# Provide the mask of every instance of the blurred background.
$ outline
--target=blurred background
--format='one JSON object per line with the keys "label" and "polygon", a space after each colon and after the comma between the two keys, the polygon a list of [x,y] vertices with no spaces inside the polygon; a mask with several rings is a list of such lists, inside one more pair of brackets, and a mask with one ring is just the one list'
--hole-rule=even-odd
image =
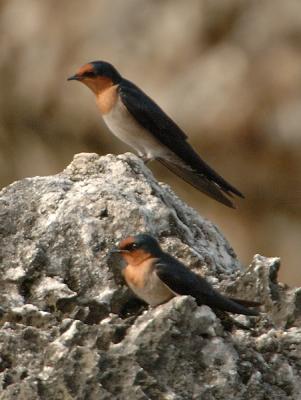
{"label": "blurred background", "polygon": [[123,75],[137,84],[160,104],[188,134],[190,141],[204,159],[245,195],[247,199],[237,202],[237,210],[230,210],[208,198],[184,183],[154,162],[149,165],[157,178],[168,183],[185,201],[219,226],[244,264],[248,264],[255,253],[271,256],[280,256],[282,260],[281,281],[294,285],[301,284],[300,262],[301,230],[301,0],[158,0],[154,1],[144,0],[0,0],[0,187],[27,176],[54,174],[62,170],[77,152],[120,153],[130,150],[110,134],[99,116],[92,93],[81,84],[65,81],[81,64],[98,59],[112,62]]}

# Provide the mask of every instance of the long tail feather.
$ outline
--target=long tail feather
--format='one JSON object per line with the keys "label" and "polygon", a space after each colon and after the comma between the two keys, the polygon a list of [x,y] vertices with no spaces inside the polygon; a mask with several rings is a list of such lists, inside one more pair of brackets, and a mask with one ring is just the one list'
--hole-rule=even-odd
{"label": "long tail feather", "polygon": [[230,297],[227,298],[234,302],[235,302],[246,307],[260,307],[262,304],[259,302],[247,300],[238,299]]}
{"label": "long tail feather", "polygon": [[[224,296],[217,292],[215,292],[215,294],[206,304],[210,306],[214,309],[214,308],[218,308],[218,309],[236,314],[242,314],[246,315],[255,316],[259,315],[259,312],[256,310],[250,309],[243,305],[231,299]],[[211,304],[208,303],[210,302]]]}
{"label": "long tail feather", "polygon": [[[198,174],[192,170],[188,166],[182,165],[177,164],[165,159],[159,159],[158,161],[162,163],[166,167],[185,181],[193,186],[197,189],[208,195],[210,197],[227,206],[231,208],[235,208],[234,204],[223,194],[221,189],[214,182],[210,181],[204,176]],[[230,195],[229,193],[226,194]]]}

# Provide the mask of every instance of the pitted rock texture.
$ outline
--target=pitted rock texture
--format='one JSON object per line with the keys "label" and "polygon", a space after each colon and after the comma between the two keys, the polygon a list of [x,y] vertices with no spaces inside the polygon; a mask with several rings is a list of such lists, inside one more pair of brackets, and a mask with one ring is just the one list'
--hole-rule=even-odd
{"label": "pitted rock texture", "polygon": [[[300,373],[301,369],[301,312],[300,289],[291,289],[276,282],[281,260],[257,255],[248,269],[244,270],[227,241],[215,226],[186,205],[164,184],[158,183],[140,160],[131,154],[100,157],[95,154],[79,154],[63,172],[55,176],[31,178],[12,184],[0,193],[0,289],[0,399],[79,399],[172,399],[301,399]],[[259,318],[234,317],[252,329],[242,330],[234,327],[229,332],[211,309],[206,306],[198,307],[192,297],[178,297],[152,310],[136,301],[124,283],[120,273],[121,261],[109,252],[122,237],[144,231],[150,232],[158,238],[164,249],[180,259],[189,267],[205,276],[220,290],[231,296],[262,301],[262,314]]]}

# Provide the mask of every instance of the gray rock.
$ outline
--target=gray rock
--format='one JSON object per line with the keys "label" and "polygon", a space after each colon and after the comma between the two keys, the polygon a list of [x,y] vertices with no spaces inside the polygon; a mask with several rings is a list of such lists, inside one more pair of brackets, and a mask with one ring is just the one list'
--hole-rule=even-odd
{"label": "gray rock", "polygon": [[[300,289],[291,289],[276,282],[280,259],[256,256],[248,269],[244,270],[227,241],[212,223],[202,218],[175,195],[166,184],[158,183],[138,158],[130,154],[100,157],[95,154],[79,154],[63,172],[55,176],[31,178],[12,184],[0,193],[0,235],[1,245],[0,306],[0,399],[121,399],[265,399],[299,399],[301,395],[300,378],[301,362]],[[263,301],[263,314],[258,318],[234,317],[253,329],[243,330],[233,327],[229,333],[211,309],[206,306],[198,307],[193,298],[186,296],[178,297],[152,310],[138,303],[124,284],[120,273],[121,261],[108,253],[123,236],[147,230],[159,239],[164,249],[180,259],[189,267],[205,276],[227,295]]]}

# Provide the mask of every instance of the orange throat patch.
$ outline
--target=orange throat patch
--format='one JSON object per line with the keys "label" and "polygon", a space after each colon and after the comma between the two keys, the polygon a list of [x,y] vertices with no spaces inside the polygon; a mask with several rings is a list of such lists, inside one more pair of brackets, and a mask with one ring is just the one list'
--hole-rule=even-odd
{"label": "orange throat patch", "polygon": [[152,258],[145,258],[144,260],[134,264],[130,263],[124,268],[123,273],[125,279],[129,286],[141,288],[144,288],[147,283],[147,280],[149,275],[152,271],[154,266],[154,259]]}
{"label": "orange throat patch", "polygon": [[118,99],[118,94],[117,90],[119,85],[114,85],[111,79],[106,77],[100,77],[93,78],[86,78],[81,81],[95,94],[96,98],[96,102],[101,113],[106,114],[110,112],[115,105]]}
{"label": "orange throat patch", "polygon": [[134,266],[130,265],[129,265],[123,270],[123,274],[126,281],[129,286],[132,286],[140,288],[144,288],[144,287],[146,283],[146,275],[144,268],[140,268],[140,269]]}
{"label": "orange throat patch", "polygon": [[99,109],[103,115],[110,113],[110,112],[114,107],[117,102],[118,98],[118,94],[117,91],[118,85],[114,85],[96,94],[96,102],[98,106]]}
{"label": "orange throat patch", "polygon": [[137,266],[137,268],[145,261],[151,259],[153,259],[153,256],[149,253],[141,249],[136,249],[138,250],[135,250],[130,253],[126,253],[122,254],[123,258],[125,259],[127,263],[133,266]]}

